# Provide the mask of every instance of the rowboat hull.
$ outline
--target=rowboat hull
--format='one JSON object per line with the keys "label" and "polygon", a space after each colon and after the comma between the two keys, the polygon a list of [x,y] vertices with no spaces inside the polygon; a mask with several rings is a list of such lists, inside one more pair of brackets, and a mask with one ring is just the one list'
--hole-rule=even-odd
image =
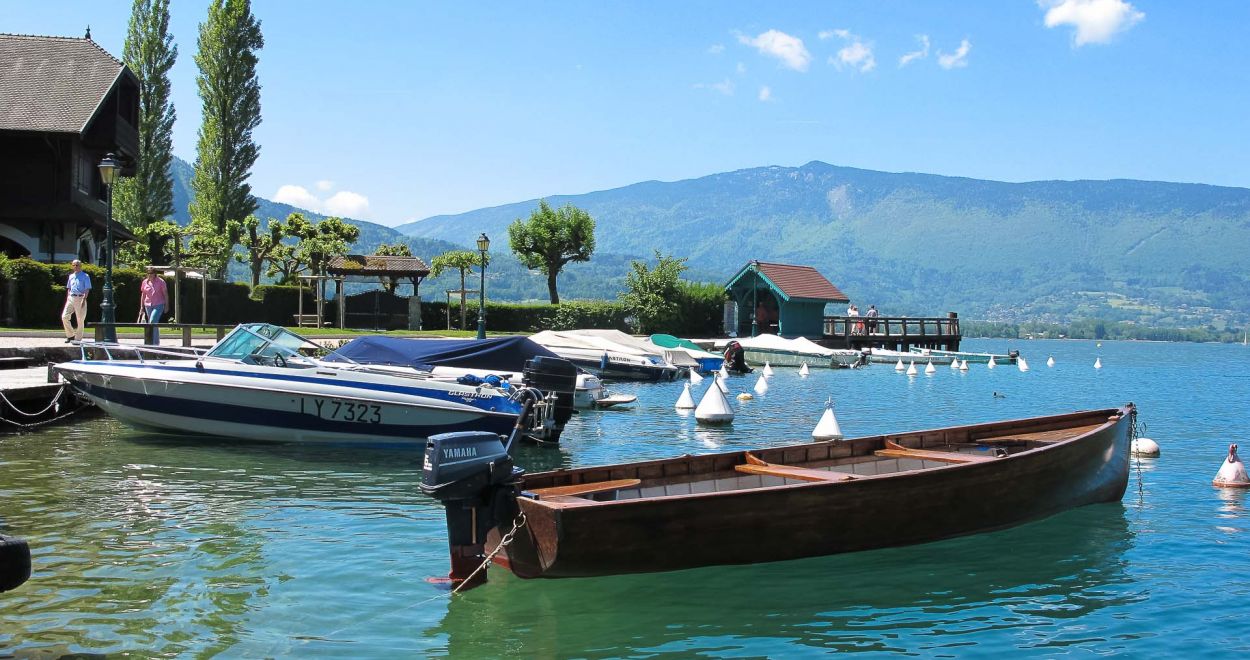
{"label": "rowboat hull", "polygon": [[[528,491],[608,480],[641,480],[637,494],[623,491],[610,501],[563,497],[545,500],[519,496],[516,501],[527,523],[495,560],[522,577],[575,577],[676,570],[713,565],[767,562],[920,543],[1009,527],[1088,504],[1119,501],[1128,482],[1130,433],[1136,410],[1130,405],[1124,408],[762,450],[752,453],[767,463],[831,467],[857,476],[845,480],[808,482],[734,472],[745,460],[740,452],[528,475],[521,486]],[[1068,440],[1020,446],[1008,456],[940,466],[909,457],[883,461],[879,451],[888,441],[923,450],[963,442],[985,442],[1013,435],[1069,433],[1063,429],[1077,429]],[[500,528],[488,536],[487,550],[499,544]]]}

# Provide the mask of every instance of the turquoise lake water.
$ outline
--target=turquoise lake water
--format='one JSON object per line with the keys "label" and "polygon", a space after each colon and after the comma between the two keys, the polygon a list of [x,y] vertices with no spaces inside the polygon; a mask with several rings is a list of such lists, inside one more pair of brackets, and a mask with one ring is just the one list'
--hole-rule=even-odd
{"label": "turquoise lake water", "polygon": [[[1100,655],[1226,656],[1250,651],[1250,517],[1246,494],[1210,486],[1230,442],[1240,442],[1250,456],[1250,349],[1235,345],[1110,342],[967,340],[967,350],[1021,349],[1032,369],[1023,374],[1012,365],[907,377],[888,365],[799,375],[779,368],[766,395],[735,404],[737,418],[730,428],[702,428],[672,408],[682,384],[615,384],[612,390],[640,397],[634,408],[576,416],[558,449],[523,447],[517,463],[534,470],[806,442],[829,396],[848,437],[1137,403],[1146,435],[1161,443],[1162,458],[1137,460],[1123,502],[1085,507],[1013,529],[917,546],[787,562],[611,578],[523,581],[495,567],[486,586],[452,597],[426,579],[446,574],[448,561],[442,509],[419,493],[420,452],[211,443],[137,433],[105,417],[22,436],[0,436],[0,531],[28,539],[34,554],[34,577],[18,590],[0,595],[0,655],[51,657],[73,653],[242,657],[376,657],[406,655],[473,657],[805,657],[836,651],[930,657]],[[730,378],[731,392],[749,391],[757,376]]]}

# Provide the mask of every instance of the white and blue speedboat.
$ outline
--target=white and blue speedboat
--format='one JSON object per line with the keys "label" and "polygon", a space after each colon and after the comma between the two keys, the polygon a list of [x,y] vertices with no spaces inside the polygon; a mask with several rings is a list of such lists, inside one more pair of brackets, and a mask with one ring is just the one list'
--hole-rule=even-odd
{"label": "white and blue speedboat", "polygon": [[[79,392],[114,417],[132,426],[171,434],[216,436],[257,441],[388,444],[420,444],[430,435],[459,431],[484,431],[508,435],[522,418],[531,439],[555,443],[572,412],[572,397],[577,371],[567,361],[539,357],[526,366],[524,386],[485,382],[471,384],[433,378],[428,371],[322,360],[301,353],[301,349],[317,345],[283,328],[266,324],[241,324],[206,353],[197,356],[161,355],[131,359],[111,359],[121,345],[85,345],[82,359],[55,365],[55,370]],[[106,359],[88,359],[89,353],[102,353]]]}

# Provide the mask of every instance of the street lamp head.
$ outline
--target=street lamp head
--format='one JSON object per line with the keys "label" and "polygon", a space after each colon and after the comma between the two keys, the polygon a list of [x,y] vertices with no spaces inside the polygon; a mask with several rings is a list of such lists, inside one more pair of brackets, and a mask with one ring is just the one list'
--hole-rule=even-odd
{"label": "street lamp head", "polygon": [[115,179],[116,173],[120,164],[113,153],[109,153],[99,162],[98,166],[103,183],[107,186],[111,187]]}
{"label": "street lamp head", "polygon": [[478,250],[484,253],[488,251],[490,244],[490,240],[484,232],[478,237],[476,242]]}

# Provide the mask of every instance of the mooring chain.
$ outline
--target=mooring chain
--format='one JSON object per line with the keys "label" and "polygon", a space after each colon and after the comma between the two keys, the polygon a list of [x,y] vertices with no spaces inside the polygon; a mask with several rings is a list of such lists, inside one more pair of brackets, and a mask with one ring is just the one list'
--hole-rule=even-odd
{"label": "mooring chain", "polygon": [[[1137,476],[1137,480],[1139,501],[1139,506],[1144,506],[1144,485],[1141,456],[1136,453],[1132,453],[1132,458]],[[1143,436],[1146,432],[1146,427],[1145,423],[1140,421],[1136,409],[1132,414],[1133,419],[1130,425],[1130,447],[1132,447],[1134,441]]]}
{"label": "mooring chain", "polygon": [[466,578],[449,593],[455,594],[471,582],[474,577],[491,563],[495,557],[513,541],[517,532],[526,524],[527,520],[523,511],[519,511],[514,523],[512,529],[502,537],[499,543],[494,550],[487,555],[482,563]]}
{"label": "mooring chain", "polygon": [[44,409],[35,413],[28,413],[20,409],[14,404],[0,390],[0,400],[2,400],[14,411],[21,415],[28,417],[37,417],[46,413],[54,408],[63,394],[66,388],[62,387]]}

